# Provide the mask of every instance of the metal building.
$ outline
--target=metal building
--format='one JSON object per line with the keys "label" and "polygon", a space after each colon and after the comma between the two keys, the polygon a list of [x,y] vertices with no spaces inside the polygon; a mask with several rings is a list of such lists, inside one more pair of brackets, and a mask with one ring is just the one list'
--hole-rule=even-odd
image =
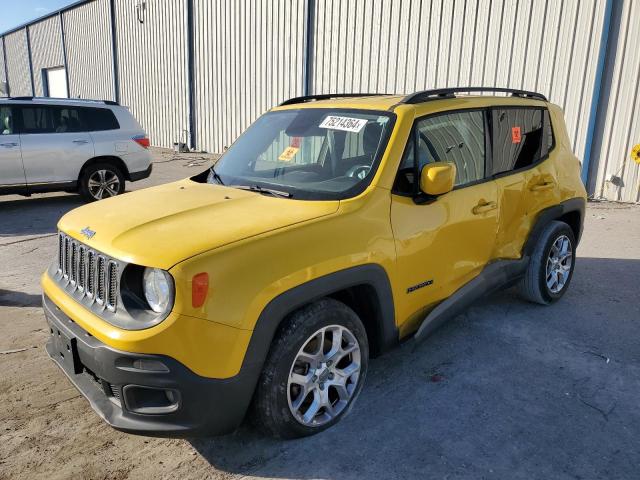
{"label": "metal building", "polygon": [[583,161],[583,176],[592,197],[640,203],[640,167],[628,155],[633,145],[640,142],[640,51],[634,47],[633,27],[640,25],[640,2],[630,0],[232,0],[84,0],[1,35],[0,84],[10,96],[51,95],[63,91],[72,97],[111,99],[128,106],[149,133],[155,145],[167,147],[182,141],[199,150],[220,151],[232,142],[257,116],[287,98],[310,93],[361,92],[403,93],[426,88],[469,85],[502,86],[539,91],[564,108],[575,154]]}

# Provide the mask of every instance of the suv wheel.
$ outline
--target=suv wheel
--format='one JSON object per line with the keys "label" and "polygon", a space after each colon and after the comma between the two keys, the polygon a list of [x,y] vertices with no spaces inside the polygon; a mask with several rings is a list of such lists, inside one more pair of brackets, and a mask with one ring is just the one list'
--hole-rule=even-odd
{"label": "suv wheel", "polygon": [[289,317],[275,339],[264,367],[256,392],[255,407],[258,424],[276,436],[283,438],[293,438],[311,435],[326,429],[336,423],[349,412],[363,386],[368,364],[368,344],[365,328],[357,315],[349,307],[333,299],[322,299],[299,310]]}
{"label": "suv wheel", "polygon": [[523,297],[532,302],[546,305],[557,301],[568,289],[572,276],[575,263],[575,238],[572,230],[566,223],[558,221],[552,221],[545,228],[541,234],[524,277],[520,282],[519,289]]}
{"label": "suv wheel", "polygon": [[84,199],[90,202],[119,195],[124,192],[125,186],[125,181],[124,176],[120,169],[112,164],[94,164],[85,169],[80,179],[80,192]]}

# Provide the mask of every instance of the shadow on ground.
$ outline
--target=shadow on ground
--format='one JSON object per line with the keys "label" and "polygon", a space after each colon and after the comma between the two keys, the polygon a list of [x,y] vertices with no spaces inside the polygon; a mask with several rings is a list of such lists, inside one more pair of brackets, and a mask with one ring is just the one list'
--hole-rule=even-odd
{"label": "shadow on ground", "polygon": [[22,292],[0,289],[0,307],[10,306],[23,307],[39,307],[42,303],[42,296],[39,294],[30,294]]}
{"label": "shadow on ground", "polygon": [[561,301],[548,307],[521,302],[512,289],[492,296],[450,322],[414,350],[408,344],[372,361],[364,390],[352,413],[335,427],[319,435],[295,441],[279,441],[264,436],[247,425],[228,437],[189,440],[196,450],[215,468],[236,474],[295,479],[395,478],[635,478],[640,458],[640,412],[636,406],[640,393],[640,309],[637,296],[640,279],[640,260],[579,258],[571,288]]}
{"label": "shadow on ground", "polygon": [[55,233],[58,220],[67,212],[83,204],[82,198],[78,195],[60,195],[62,196],[26,197],[21,199],[0,201],[0,243],[2,243],[2,237],[28,236]]}

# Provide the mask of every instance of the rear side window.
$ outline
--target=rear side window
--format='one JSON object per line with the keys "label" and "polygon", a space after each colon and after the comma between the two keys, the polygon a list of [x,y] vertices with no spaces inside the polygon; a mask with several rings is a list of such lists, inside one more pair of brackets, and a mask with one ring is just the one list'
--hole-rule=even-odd
{"label": "rear side window", "polygon": [[82,109],[88,125],[91,131],[99,131],[116,130],[120,128],[120,126],[112,110],[103,108],[92,108],[86,107]]}
{"label": "rear side window", "polygon": [[7,106],[0,106],[0,135],[10,135],[15,133],[14,128],[13,117],[11,108]]}
{"label": "rear side window", "polygon": [[22,120],[22,124],[21,133],[28,134],[62,133],[81,132],[88,131],[88,128],[81,114],[80,108],[72,107],[50,106],[24,106],[20,108]]}
{"label": "rear side window", "polygon": [[456,167],[455,186],[462,186],[482,180],[485,176],[486,153],[485,148],[486,141],[485,130],[484,111],[465,111],[428,117],[417,122],[414,128],[412,144],[408,145],[402,160],[394,188],[394,192],[403,194],[416,193],[419,173],[426,164],[445,161],[454,163]]}
{"label": "rear side window", "polygon": [[553,146],[553,136],[548,110],[532,108],[524,109],[510,108],[500,109],[492,109],[493,149],[493,157],[492,174],[497,175],[526,168],[536,163],[546,156]]}

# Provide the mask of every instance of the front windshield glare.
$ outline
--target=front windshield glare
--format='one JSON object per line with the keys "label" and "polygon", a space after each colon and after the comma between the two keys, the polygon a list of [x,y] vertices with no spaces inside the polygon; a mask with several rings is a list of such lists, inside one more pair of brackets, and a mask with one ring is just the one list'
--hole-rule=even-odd
{"label": "front windshield glare", "polygon": [[286,192],[295,199],[334,199],[347,198],[361,192],[370,182],[386,144],[393,121],[393,114],[373,111],[338,109],[299,109],[269,112],[258,119],[233,145],[215,165],[216,177],[211,173],[208,179],[210,183],[223,183],[228,186],[258,187]]}

